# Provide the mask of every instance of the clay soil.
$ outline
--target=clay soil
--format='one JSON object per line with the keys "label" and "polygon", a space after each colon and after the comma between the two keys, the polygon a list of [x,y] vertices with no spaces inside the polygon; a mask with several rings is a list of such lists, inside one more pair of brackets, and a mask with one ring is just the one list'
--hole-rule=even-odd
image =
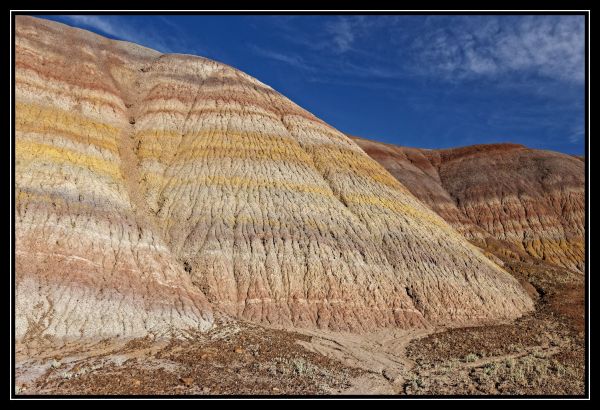
{"label": "clay soil", "polygon": [[415,362],[411,377],[404,386],[406,394],[443,395],[447,394],[470,395],[488,394],[529,395],[585,395],[585,345],[584,284],[582,275],[536,261],[517,261],[499,256],[503,259],[506,269],[523,282],[530,283],[536,290],[539,296],[535,312],[512,323],[493,326],[454,329],[433,334],[410,343],[407,349],[407,356]]}
{"label": "clay soil", "polygon": [[190,334],[186,340],[168,341],[164,340],[136,339],[121,343],[105,340],[86,343],[44,340],[17,346],[16,388],[19,395],[329,395],[375,394],[396,395],[584,395],[585,363],[584,289],[582,275],[537,261],[510,259],[490,248],[504,263],[504,267],[522,282],[537,299],[536,311],[514,322],[480,327],[412,331],[387,330],[365,335],[345,334],[317,331],[290,331],[269,328],[220,317],[216,326],[208,333]]}
{"label": "clay soil", "polygon": [[[349,386],[351,379],[360,375],[363,371],[347,367],[325,356],[309,352],[300,345],[297,341],[307,341],[308,337],[297,333],[265,328],[222,318],[213,331],[203,334],[190,335],[189,340],[163,342],[146,339],[135,339],[121,346],[111,346],[108,340],[91,346],[67,346],[48,357],[38,360],[29,360],[17,367],[17,386],[22,394],[113,395],[308,395],[337,393]],[[29,378],[37,371],[40,375],[34,379]]]}

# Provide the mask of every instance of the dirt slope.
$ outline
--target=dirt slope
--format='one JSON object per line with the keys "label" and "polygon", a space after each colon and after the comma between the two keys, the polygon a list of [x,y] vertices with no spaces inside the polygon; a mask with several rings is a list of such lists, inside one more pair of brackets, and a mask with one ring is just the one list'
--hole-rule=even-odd
{"label": "dirt slope", "polygon": [[532,309],[533,302],[515,279],[488,259],[369,156],[353,141],[254,78],[221,63],[188,55],[164,55],[137,45],[109,40],[85,31],[31,17],[16,18],[16,137],[17,337],[31,340],[43,336],[94,337],[175,334],[211,327],[213,308],[236,317],[271,324],[357,331],[381,327],[422,327],[443,323],[476,323],[515,318]]}

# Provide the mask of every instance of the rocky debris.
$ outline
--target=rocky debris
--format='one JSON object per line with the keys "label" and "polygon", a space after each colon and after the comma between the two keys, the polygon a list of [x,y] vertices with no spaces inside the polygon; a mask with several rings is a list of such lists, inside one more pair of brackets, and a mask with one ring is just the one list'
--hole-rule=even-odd
{"label": "rocky debris", "polygon": [[585,217],[584,162],[580,158],[555,152],[531,149],[515,144],[492,144],[440,150],[429,150],[390,145],[353,137],[354,141],[367,153],[381,164],[417,197],[429,206],[460,232],[479,246],[486,247],[493,241],[513,257],[522,260],[529,257],[581,272],[585,267],[584,230]]}
{"label": "rocky debris", "polygon": [[191,377],[184,377],[180,378],[180,380],[186,387],[190,387],[194,382],[194,379]]}
{"label": "rocky debris", "polygon": [[184,336],[188,330],[208,330],[214,308],[236,317],[276,325],[361,331],[382,327],[424,327],[442,323],[481,323],[518,317],[531,310],[534,304],[518,282],[467,241],[356,145],[352,140],[259,81],[231,67],[199,57],[165,54],[33,17],[16,16],[16,338],[26,341],[46,336],[91,337]]}
{"label": "rocky debris", "polygon": [[392,383],[395,383],[400,377],[400,373],[394,369],[391,369],[387,368],[383,370],[382,374],[386,379]]}
{"label": "rocky debris", "polygon": [[[121,394],[148,395],[162,394],[167,395],[238,395],[257,394],[266,395],[277,394],[294,395],[342,393],[349,387],[353,378],[363,375],[365,371],[344,365],[337,361],[305,350],[297,341],[310,339],[300,334],[248,324],[219,323],[219,327],[241,326],[241,330],[226,339],[219,336],[214,330],[194,335],[191,340],[175,339],[159,345],[149,339],[136,339],[124,346],[118,339],[109,340],[99,348],[97,342],[88,345],[72,344],[75,349],[65,353],[72,368],[68,372],[50,367],[35,378],[30,375],[40,358],[38,350],[17,367],[17,394],[64,394],[117,395]],[[235,346],[254,346],[263,352],[259,358],[234,353]],[[208,350],[219,352],[207,360],[199,360],[199,355]],[[95,369],[83,373],[75,369]],[[23,381],[26,377],[29,382],[26,390]]]}
{"label": "rocky debris", "polygon": [[583,278],[565,269],[542,263],[523,263],[502,255],[510,272],[518,277],[525,277],[534,284],[540,295],[535,312],[510,323],[488,326],[451,329],[443,332],[436,332],[409,342],[406,355],[416,363],[404,383],[404,393],[409,394],[420,394],[439,395],[443,394],[584,395],[585,391],[585,291]]}

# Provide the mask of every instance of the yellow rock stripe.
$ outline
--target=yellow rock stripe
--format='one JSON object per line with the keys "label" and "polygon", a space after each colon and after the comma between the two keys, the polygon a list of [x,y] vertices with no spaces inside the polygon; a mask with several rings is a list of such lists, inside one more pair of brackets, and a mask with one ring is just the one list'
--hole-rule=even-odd
{"label": "yellow rock stripe", "polygon": [[15,112],[16,118],[16,127],[17,131],[55,134],[62,136],[71,138],[79,142],[85,142],[110,151],[114,153],[117,152],[116,138],[118,137],[120,130],[116,127],[110,125],[97,122],[59,109],[30,104],[17,103]]}
{"label": "yellow rock stripe", "polygon": [[114,179],[118,180],[122,179],[118,164],[109,162],[96,157],[69,150],[58,148],[51,145],[44,144],[26,141],[17,140],[15,146],[18,170],[22,170],[20,162],[24,161],[29,163],[33,161],[40,160],[44,161],[49,160],[62,165],[71,165],[89,168],[96,172],[109,176]]}
{"label": "yellow rock stripe", "polygon": [[315,185],[303,184],[299,184],[281,180],[271,180],[251,178],[235,177],[223,177],[217,176],[194,178],[169,177],[156,174],[147,174],[146,179],[154,180],[154,182],[161,184],[172,183],[179,185],[192,184],[199,186],[220,186],[230,188],[234,187],[279,189],[300,192],[323,195],[331,197],[333,194],[330,189]]}
{"label": "yellow rock stripe", "polygon": [[454,236],[458,236],[458,234],[441,218],[431,212],[423,212],[412,206],[401,202],[388,199],[378,196],[359,194],[352,194],[343,196],[347,201],[361,205],[369,205],[376,206],[388,209],[400,214],[408,215],[417,220],[425,220],[433,224]]}

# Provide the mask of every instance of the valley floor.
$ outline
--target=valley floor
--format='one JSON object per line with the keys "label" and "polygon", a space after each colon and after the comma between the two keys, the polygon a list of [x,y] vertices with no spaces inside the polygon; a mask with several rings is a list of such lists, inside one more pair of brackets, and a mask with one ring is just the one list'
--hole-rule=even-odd
{"label": "valley floor", "polygon": [[388,330],[362,335],[316,331],[287,331],[221,318],[211,332],[189,336],[188,340],[158,342],[148,339],[138,339],[117,344],[106,339],[84,345],[78,342],[66,343],[58,348],[48,340],[31,341],[17,346],[16,386],[17,394],[28,395],[155,395],[343,395],[366,394],[399,395],[467,395],[490,394],[526,395],[584,395],[585,361],[584,297],[583,277],[545,264],[504,259],[505,268],[518,278],[532,284],[539,295],[536,311],[512,323],[478,327],[414,331]]}

